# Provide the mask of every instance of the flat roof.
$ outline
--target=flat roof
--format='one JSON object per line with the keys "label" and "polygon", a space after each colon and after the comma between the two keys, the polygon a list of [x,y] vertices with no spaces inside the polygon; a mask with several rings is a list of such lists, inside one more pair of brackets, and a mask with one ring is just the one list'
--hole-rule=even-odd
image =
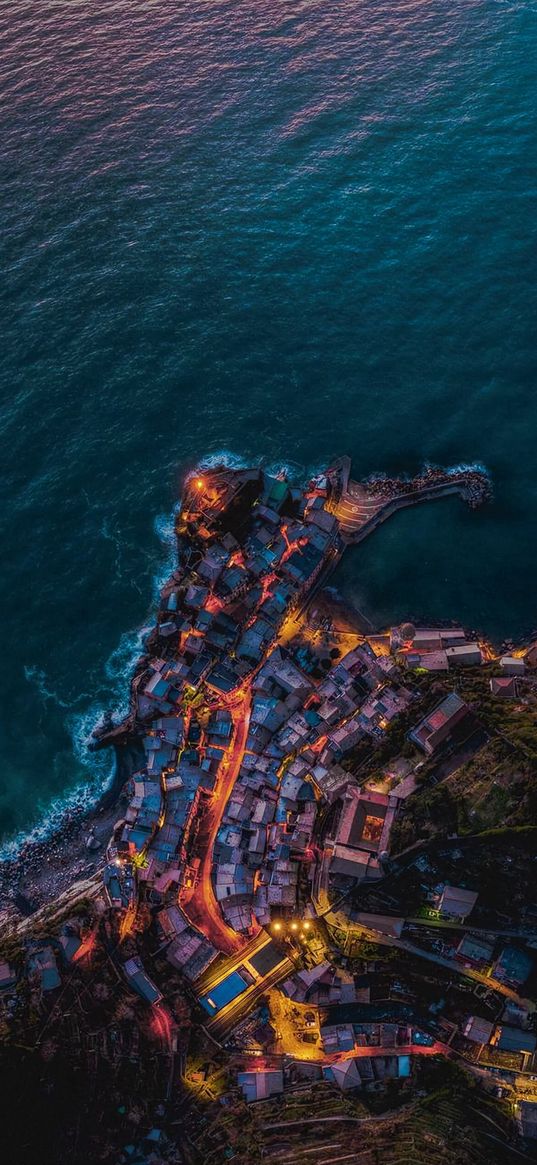
{"label": "flat roof", "polygon": [[214,1015],[234,999],[244,992],[249,985],[245,979],[237,971],[233,971],[210,990],[210,993],[201,997],[199,1001],[201,1005],[210,1015]]}
{"label": "flat roof", "polygon": [[248,961],[261,976],[265,976],[279,964],[285,957],[278,948],[272,940],[252,956],[248,958]]}

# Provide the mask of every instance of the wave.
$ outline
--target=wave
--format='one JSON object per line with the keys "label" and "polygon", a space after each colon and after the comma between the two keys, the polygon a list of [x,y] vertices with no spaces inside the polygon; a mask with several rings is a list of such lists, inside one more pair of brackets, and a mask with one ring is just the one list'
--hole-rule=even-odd
{"label": "wave", "polygon": [[371,473],[364,481],[372,483],[386,481],[394,477],[402,481],[412,481],[414,476],[419,476],[420,472],[424,472],[428,470],[440,470],[448,476],[454,476],[463,473],[479,473],[491,480],[492,476],[490,471],[486,465],[480,461],[458,463],[447,467],[426,459],[422,464],[420,468],[415,475],[401,472],[394,474],[385,471]]}
{"label": "wave", "polygon": [[[454,466],[449,467],[444,471],[449,475],[453,475],[465,472],[481,473],[488,478],[492,476],[487,466],[481,461],[468,462],[470,463],[463,462]],[[432,463],[425,462],[426,467],[439,468]]]}
{"label": "wave", "polygon": [[17,833],[14,837],[5,841],[0,847],[0,862],[15,862],[20,858],[22,851],[47,841],[59,832],[70,818],[84,814],[92,809],[110,781],[110,774],[107,774],[105,783],[97,772],[94,781],[81,783],[67,793],[59,796],[40,808],[42,815],[31,829]]}
{"label": "wave", "polygon": [[27,682],[35,686],[44,704],[51,699],[59,708],[68,709],[73,705],[62,699],[56,691],[47,687],[47,678],[45,670],[35,665],[24,665],[24,674]]}
{"label": "wave", "polygon": [[152,578],[152,588],[151,603],[153,609],[157,604],[162,588],[177,565],[177,547],[175,531],[176,518],[181,506],[180,499],[170,513],[157,515],[153,524],[154,532],[165,550],[165,554],[162,563]]}
{"label": "wave", "polygon": [[213,469],[223,465],[231,469],[244,469],[249,467],[252,463],[251,459],[246,459],[237,454],[227,449],[223,449],[210,454],[204,455],[197,464],[200,469]]}
{"label": "wave", "polygon": [[[71,701],[64,700],[48,683],[44,670],[32,665],[25,667],[26,681],[35,685],[44,703],[51,699],[66,713],[64,723],[71,740],[74,758],[87,774],[86,779],[53,800],[39,806],[40,819],[29,829],[20,831],[0,845],[0,862],[16,861],[23,850],[51,839],[73,815],[80,816],[90,811],[110,786],[114,776],[114,760],[109,751],[92,751],[90,746],[94,729],[109,711],[116,723],[124,719],[129,710],[130,685],[136,665],[143,652],[146,638],[153,626],[146,622],[142,627],[122,634],[118,643],[103,665],[104,680],[98,687],[99,695],[80,711],[75,711],[77,705],[91,697],[84,692]],[[175,520],[177,505],[171,513],[158,515],[154,522],[154,530],[165,551],[162,562],[153,576],[150,595],[150,612],[154,613],[160,591],[176,564]],[[122,551],[121,541],[104,526],[101,533],[116,543],[118,562]]]}
{"label": "wave", "polygon": [[227,449],[223,449],[214,453],[205,455],[197,462],[197,466],[188,474],[188,478],[192,477],[199,468],[209,470],[223,465],[228,468],[237,470],[249,468],[256,466],[265,470],[269,475],[278,476],[283,475],[293,484],[303,484],[319,473],[325,472],[329,464],[329,460],[322,463],[309,466],[290,459],[284,459],[273,462],[269,462],[265,456],[251,456],[246,458]]}

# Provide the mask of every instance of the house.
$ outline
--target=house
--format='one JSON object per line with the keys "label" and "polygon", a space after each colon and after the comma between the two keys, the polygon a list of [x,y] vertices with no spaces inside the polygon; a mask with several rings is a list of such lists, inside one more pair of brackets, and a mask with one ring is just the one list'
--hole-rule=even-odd
{"label": "house", "polygon": [[381,877],[381,872],[378,860],[366,851],[354,849],[348,846],[335,845],[329,871],[331,876],[339,876],[348,877],[358,880],[372,879]]}
{"label": "house", "polygon": [[217,957],[219,952],[200,934],[188,925],[184,931],[178,933],[166,950],[166,957],[173,967],[178,970],[191,982],[196,981]]}
{"label": "house", "polygon": [[128,982],[132,989],[142,998],[147,1002],[154,1005],[160,1002],[163,998],[162,994],[147,974],[140,959],[136,956],[123,963],[123,971]]}
{"label": "house", "polygon": [[157,923],[160,933],[164,940],[172,940],[189,928],[187,920],[177,905],[172,905],[160,910],[157,915]]}
{"label": "house", "polygon": [[446,647],[445,651],[448,661],[449,666],[479,666],[483,663],[482,654],[479,645],[474,642],[456,646]]}
{"label": "house", "polygon": [[445,885],[440,899],[439,906],[440,913],[445,917],[456,918],[462,921],[469,915],[474,907],[478,897],[477,892],[472,891],[459,887]]}
{"label": "house", "polygon": [[516,698],[518,694],[517,687],[517,679],[513,676],[504,676],[500,677],[493,677],[489,680],[491,695],[502,698]]}
{"label": "house", "polygon": [[329,876],[352,878],[358,881],[379,878],[382,873],[377,855],[386,853],[391,829],[398,806],[397,798],[373,792],[362,793],[356,786],[349,786],[345,793],[341,812],[331,839],[333,849],[325,856],[329,864]]}
{"label": "house", "polygon": [[316,786],[327,800],[330,803],[342,797],[345,792],[353,783],[354,779],[351,775],[338,765],[332,765],[329,769],[319,762],[311,767],[311,776]]}
{"label": "house", "polygon": [[488,1044],[490,1040],[494,1027],[493,1023],[483,1018],[476,1016],[470,1016],[466,1022],[463,1031],[464,1036],[468,1039],[479,1044]]}
{"label": "house", "polygon": [[398,806],[397,798],[383,794],[372,792],[362,792],[355,786],[351,786],[345,791],[342,810],[336,828],[334,839],[336,846],[366,851],[372,855],[387,851],[390,833]]}
{"label": "house", "polygon": [[521,1136],[525,1138],[537,1138],[537,1101],[522,1101],[517,1102],[515,1109],[516,1120]]}
{"label": "house", "polygon": [[448,742],[452,736],[455,729],[460,727],[469,714],[469,710],[467,705],[456,692],[452,692],[438,704],[434,710],[420,721],[409,733],[409,738],[428,755],[435,753],[440,746]]}
{"label": "house", "polygon": [[470,933],[466,933],[457,947],[456,957],[464,962],[468,962],[478,967],[492,962],[494,944],[480,937]]}
{"label": "house", "polygon": [[461,628],[415,628],[412,624],[406,623],[392,629],[390,645],[392,652],[415,652],[420,654],[438,652],[446,648],[464,644],[466,639],[465,631]]}
{"label": "house", "polygon": [[412,698],[411,694],[407,689],[403,688],[396,690],[390,687],[385,687],[378,693],[373,694],[362,706],[357,718],[357,722],[363,730],[377,740],[382,740],[392,720],[407,708]]}
{"label": "house", "polygon": [[320,986],[326,986],[332,982],[333,970],[329,962],[324,962],[314,966],[310,969],[297,972],[291,977],[283,982],[281,989],[286,996],[298,1002],[307,1002]]}
{"label": "house", "polygon": [[349,1058],[335,1063],[331,1065],[323,1066],[323,1076],[326,1081],[334,1083],[343,1091],[347,1091],[362,1087],[362,1080],[358,1068],[356,1059]]}
{"label": "house", "polygon": [[358,912],[351,912],[351,919],[359,925],[391,937],[400,938],[405,924],[405,920],[394,916]]}
{"label": "house", "polygon": [[247,1103],[251,1103],[281,1094],[284,1090],[283,1075],[283,1070],[269,1070],[263,1069],[237,1073],[237,1081]]}
{"label": "house", "polygon": [[509,1052],[522,1052],[526,1054],[533,1054],[537,1047],[537,1038],[533,1032],[527,1031],[501,1023],[497,1028],[491,1040],[491,1044],[499,1050]]}
{"label": "house", "polygon": [[324,1052],[327,1054],[335,1052],[343,1052],[352,1051],[355,1046],[355,1041],[354,1032],[352,1024],[342,1024],[340,1025],[328,1025],[322,1026],[320,1031]]}
{"label": "house", "polygon": [[524,658],[520,657],[515,657],[510,655],[502,656],[499,662],[502,674],[506,676],[524,676],[526,667]]}
{"label": "house", "polygon": [[404,659],[408,667],[419,667],[431,672],[440,672],[447,671],[449,667],[448,657],[445,651],[439,650],[440,651],[426,652],[420,655],[418,652],[409,652]]}

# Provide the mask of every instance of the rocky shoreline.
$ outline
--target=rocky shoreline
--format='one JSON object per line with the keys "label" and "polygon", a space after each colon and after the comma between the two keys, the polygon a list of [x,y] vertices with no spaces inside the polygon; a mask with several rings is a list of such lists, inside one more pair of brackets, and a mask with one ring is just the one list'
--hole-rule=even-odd
{"label": "rocky shoreline", "polygon": [[119,747],[115,749],[116,761],[114,775],[110,784],[93,807],[67,810],[58,829],[50,837],[23,845],[16,859],[0,861],[0,921],[5,921],[10,917],[21,918],[51,901],[71,886],[74,880],[94,874],[103,864],[105,851],[114,825],[120,815],[124,788],[133,770],[134,756],[131,747]]}

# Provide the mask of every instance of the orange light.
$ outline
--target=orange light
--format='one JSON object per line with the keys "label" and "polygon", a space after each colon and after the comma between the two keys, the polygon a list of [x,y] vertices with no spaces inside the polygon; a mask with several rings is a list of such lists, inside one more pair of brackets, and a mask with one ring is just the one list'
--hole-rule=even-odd
{"label": "orange light", "polygon": [[195,485],[198,490],[202,489],[204,484],[203,479],[199,478],[195,480]]}
{"label": "orange light", "polygon": [[280,931],[282,927],[282,924],[279,922],[275,922],[273,925],[273,929],[276,931]]}
{"label": "orange light", "polygon": [[295,931],[298,930],[298,923],[296,922],[292,922],[291,925],[291,930]]}

